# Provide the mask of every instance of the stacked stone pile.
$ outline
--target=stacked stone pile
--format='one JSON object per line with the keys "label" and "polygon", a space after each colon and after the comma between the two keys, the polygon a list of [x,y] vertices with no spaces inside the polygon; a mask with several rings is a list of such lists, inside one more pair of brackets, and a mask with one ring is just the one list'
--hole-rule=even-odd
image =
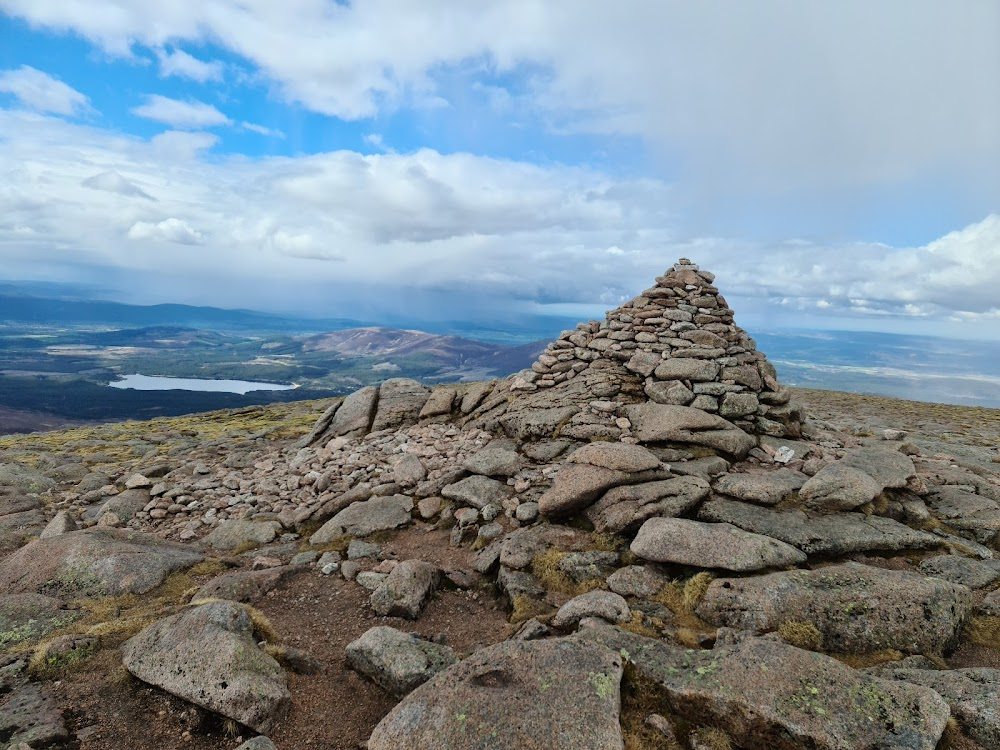
{"label": "stacked stone pile", "polygon": [[745,331],[735,324],[733,312],[713,284],[715,276],[682,257],[651,289],[607,314],[604,322],[581,323],[576,330],[564,331],[532,365],[532,375],[524,374],[514,388],[521,390],[547,389],[574,378],[602,359],[620,362],[629,370],[645,379],[645,393],[650,400],[663,404],[688,406],[723,416],[747,431],[781,436],[796,430],[791,424],[800,420],[789,405],[790,395],[778,382],[775,370]]}

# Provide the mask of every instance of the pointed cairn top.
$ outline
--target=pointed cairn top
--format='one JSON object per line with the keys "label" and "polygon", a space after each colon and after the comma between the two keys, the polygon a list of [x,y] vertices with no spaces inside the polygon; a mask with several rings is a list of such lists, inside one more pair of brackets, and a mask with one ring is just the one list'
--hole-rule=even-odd
{"label": "pointed cairn top", "polygon": [[745,331],[735,324],[732,311],[714,283],[715,276],[683,257],[649,288],[636,298],[607,313],[605,321],[578,324],[576,330],[564,331],[533,364],[534,379],[521,385],[522,390],[550,388],[572,379],[599,362],[617,362],[644,380],[646,397],[653,402],[691,407],[722,416],[748,432],[785,436],[797,436],[801,414],[789,404],[790,392],[778,382],[775,369]]}

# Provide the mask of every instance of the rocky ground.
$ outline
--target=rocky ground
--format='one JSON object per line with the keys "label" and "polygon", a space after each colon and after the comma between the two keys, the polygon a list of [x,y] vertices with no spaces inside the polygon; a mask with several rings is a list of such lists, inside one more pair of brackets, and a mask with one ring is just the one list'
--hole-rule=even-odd
{"label": "rocky ground", "polygon": [[[554,345],[540,368],[499,381],[428,388],[400,378],[333,401],[306,402],[0,439],[0,749],[17,748],[413,748],[928,749],[1000,748],[1000,411],[780,388],[761,357],[732,361],[753,344],[705,313],[722,345],[709,338],[679,347],[660,335],[663,361],[677,348],[713,353],[693,364],[663,366],[618,343],[595,360],[584,351],[609,328],[591,325],[569,359]],[[687,293],[705,298],[706,276]]]}

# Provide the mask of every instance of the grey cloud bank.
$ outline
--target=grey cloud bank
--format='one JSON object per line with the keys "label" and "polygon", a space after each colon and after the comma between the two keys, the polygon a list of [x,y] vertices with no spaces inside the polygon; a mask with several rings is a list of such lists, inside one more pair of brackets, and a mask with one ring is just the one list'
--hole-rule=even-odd
{"label": "grey cloud bank", "polygon": [[120,137],[39,115],[0,111],[0,128],[11,135],[0,148],[0,171],[12,177],[0,194],[0,242],[8,278],[115,279],[135,300],[176,301],[246,307],[251,299],[267,308],[322,315],[343,313],[347,305],[364,305],[370,318],[410,303],[415,315],[460,318],[464,312],[488,315],[482,304],[462,310],[448,309],[457,300],[479,299],[506,310],[532,304],[538,309],[569,303],[609,308],[639,292],[677,256],[693,257],[718,273],[726,295],[751,301],[750,312],[777,326],[794,324],[803,314],[866,325],[869,320],[916,322],[920,331],[975,322],[979,330],[1000,336],[1000,216],[992,215],[921,247],[895,248],[877,244],[821,244],[794,240],[773,246],[722,237],[678,237],[666,217],[674,192],[660,180],[617,178],[588,169],[528,164],[426,150],[404,155],[337,152],[294,158],[200,160],[197,150],[163,152],[160,142]]}

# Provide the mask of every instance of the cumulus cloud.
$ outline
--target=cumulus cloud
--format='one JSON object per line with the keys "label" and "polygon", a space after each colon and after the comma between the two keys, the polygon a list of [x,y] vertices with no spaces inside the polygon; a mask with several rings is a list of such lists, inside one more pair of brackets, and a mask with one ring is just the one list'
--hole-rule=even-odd
{"label": "cumulus cloud", "polygon": [[0,91],[14,95],[24,105],[37,111],[69,116],[85,114],[91,110],[88,97],[54,77],[27,65],[23,65],[15,70],[0,71]]}
{"label": "cumulus cloud", "polygon": [[937,0],[843,0],[834,4],[771,0],[754,3],[625,0],[613,4],[592,0],[569,3],[523,0],[495,4],[394,0],[342,3],[294,0],[290,3],[182,0],[166,4],[134,0],[2,0],[6,11],[41,26],[73,30],[113,53],[124,53],[135,43],[155,50],[179,40],[217,44],[249,61],[289,99],[321,113],[349,119],[370,117],[404,103],[441,102],[440,74],[458,68],[472,72],[498,112],[511,103],[489,75],[531,71],[524,100],[555,129],[571,132],[638,135],[657,145],[668,161],[680,164],[712,191],[725,185],[789,191],[801,185],[841,186],[858,181],[879,183],[958,171],[996,191],[999,178],[990,166],[1000,161],[1000,46],[996,42],[1000,5],[988,2],[942,3]]}
{"label": "cumulus cloud", "polygon": [[170,217],[159,222],[137,222],[130,227],[126,236],[131,240],[158,240],[186,245],[199,245],[204,243],[205,238],[202,233],[192,228],[189,224],[182,220],[174,217]]}
{"label": "cumulus cloud", "polygon": [[156,53],[160,68],[160,74],[164,77],[176,76],[190,79],[200,83],[205,83],[211,81],[222,81],[224,73],[224,65],[219,61],[206,62],[178,49],[169,51],[158,49]]}
{"label": "cumulus cloud", "polygon": [[232,124],[231,120],[214,106],[198,101],[182,101],[155,94],[147,94],[145,103],[130,110],[134,115],[166,124],[176,128],[195,129]]}
{"label": "cumulus cloud", "polygon": [[[384,319],[388,311],[476,319],[521,305],[534,310],[595,316],[637,294],[682,255],[717,273],[720,286],[744,322],[751,312],[773,326],[827,321],[914,320],[991,326],[1000,334],[1000,215],[994,214],[921,247],[893,247],[872,243],[825,244],[801,239],[770,245],[719,236],[684,236],[671,220],[674,189],[660,180],[622,178],[586,168],[533,164],[425,149],[409,154],[365,154],[343,151],[293,157],[200,157],[213,135],[171,132],[146,141],[28,113],[0,110],[0,173],[9,176],[0,187],[0,273],[45,277],[57,268],[74,277],[82,269],[120,279],[143,301],[185,301],[322,314],[355,314],[364,306],[369,319]],[[130,184],[158,200],[138,199]]]}

